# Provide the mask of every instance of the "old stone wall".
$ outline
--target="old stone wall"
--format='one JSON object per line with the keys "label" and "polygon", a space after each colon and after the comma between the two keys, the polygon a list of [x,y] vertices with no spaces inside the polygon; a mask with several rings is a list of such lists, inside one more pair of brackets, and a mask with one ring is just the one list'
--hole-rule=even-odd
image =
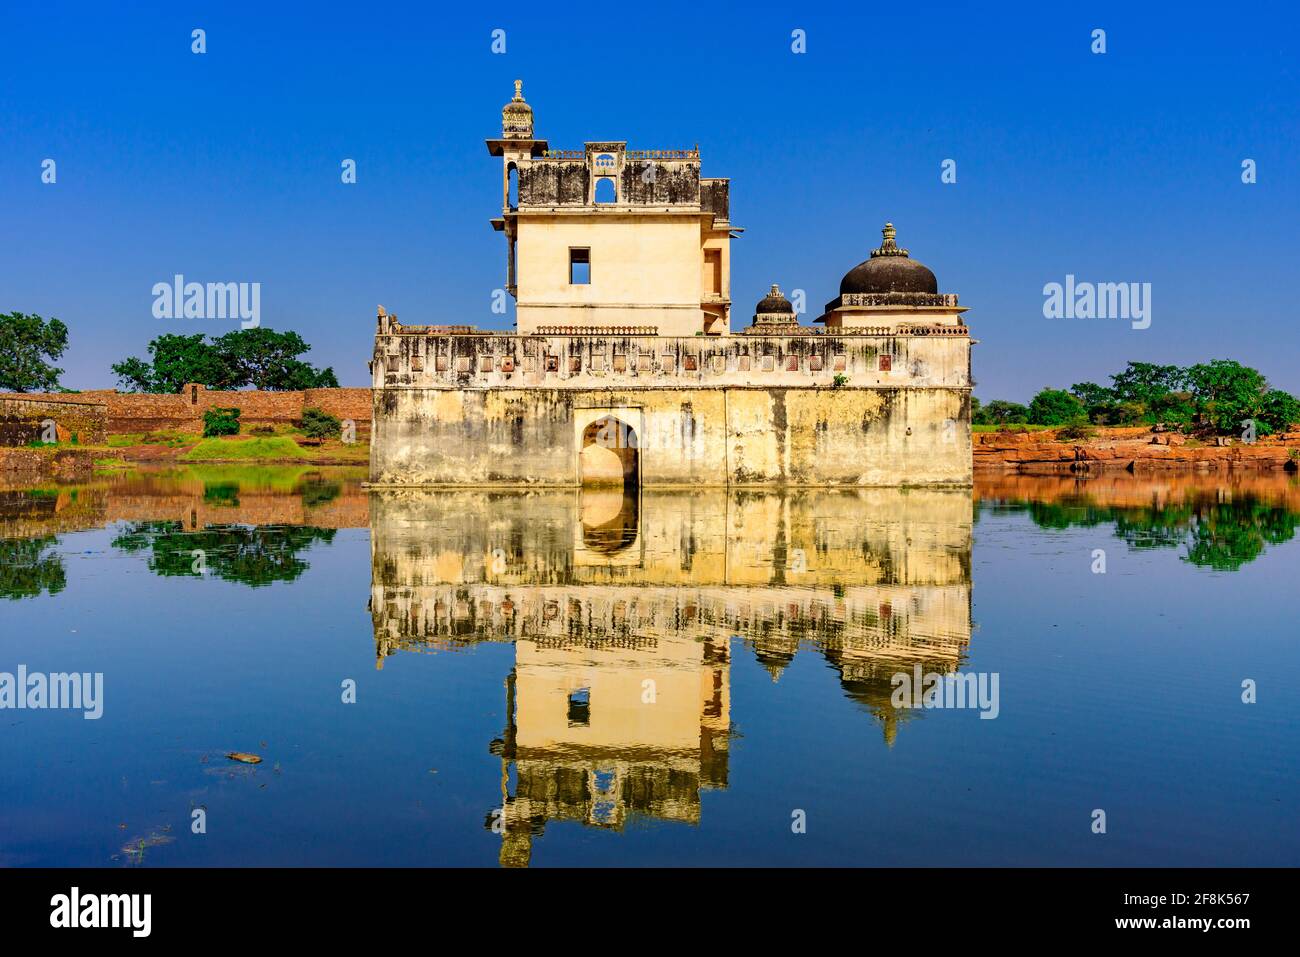
{"label": "old stone wall", "polygon": [[523,335],[496,334],[454,335],[393,333],[377,335],[372,368],[374,387],[470,389],[540,387],[560,389],[738,387],[800,388],[804,387],[889,388],[916,387],[970,389],[970,340],[964,326],[949,326],[944,334],[829,335],[825,334],[714,337],[645,335],[627,331]]}
{"label": "old stone wall", "polygon": [[19,395],[15,396],[0,396],[0,447],[18,448],[35,441],[44,441],[48,433],[46,422],[53,422],[58,442],[75,441],[82,444],[102,444],[106,438],[107,406],[102,403],[83,401],[71,401],[44,397]]}
{"label": "old stone wall", "polygon": [[[635,447],[639,482],[645,486],[757,485],[830,486],[970,485],[969,396],[961,390],[941,388],[852,389],[714,387],[626,390],[528,388],[479,390],[387,389],[377,392],[370,479],[378,485],[442,485],[573,486],[581,483],[590,449]],[[587,427],[605,422],[601,437],[593,444]]]}
{"label": "old stone wall", "polygon": [[[0,396],[0,422],[8,418],[5,410],[13,403],[59,403],[58,414],[48,414],[59,425],[61,441],[65,441],[64,421],[72,433],[82,429],[79,439],[83,444],[92,442],[85,434],[97,435],[93,442],[103,443],[105,434],[133,433],[172,429],[190,432],[201,432],[204,411],[214,407],[239,407],[243,425],[292,423],[300,420],[304,409],[317,407],[340,418],[353,420],[363,435],[369,428],[371,409],[371,390],[366,388],[342,388],[276,392],[251,390],[237,391],[214,391],[200,385],[186,385],[182,393],[163,395],[119,392],[115,390],[94,390],[57,397],[37,396]],[[99,415],[99,431],[90,430],[89,425]]]}
{"label": "old stone wall", "polygon": [[569,486],[629,472],[625,445],[635,445],[638,481],[647,486],[782,484],[800,486],[970,485],[971,448],[969,424],[970,340],[961,327],[956,334],[734,336],[717,338],[598,334],[516,336],[384,333],[378,336],[372,369],[376,390],[370,478],[380,485],[504,485]]}

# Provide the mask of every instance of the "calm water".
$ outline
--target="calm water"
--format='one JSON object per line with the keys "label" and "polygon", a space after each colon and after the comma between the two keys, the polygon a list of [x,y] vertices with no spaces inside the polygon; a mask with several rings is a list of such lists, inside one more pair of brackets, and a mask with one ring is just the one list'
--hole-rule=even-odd
{"label": "calm water", "polygon": [[[366,493],[359,471],[190,468],[102,477],[86,485],[0,491],[0,673],[103,672],[103,717],[93,721],[72,710],[0,710],[0,865],[629,865],[1300,864],[1300,588],[1300,487],[1293,479],[999,479],[965,492],[603,494]],[[998,691],[982,708],[895,707],[894,674],[951,676]],[[228,760],[230,751],[260,754],[258,766]],[[194,809],[206,813],[206,834],[191,833]],[[1245,680],[1254,681],[1258,703],[1242,703]],[[1096,809],[1105,812],[1106,833],[1092,833]]]}

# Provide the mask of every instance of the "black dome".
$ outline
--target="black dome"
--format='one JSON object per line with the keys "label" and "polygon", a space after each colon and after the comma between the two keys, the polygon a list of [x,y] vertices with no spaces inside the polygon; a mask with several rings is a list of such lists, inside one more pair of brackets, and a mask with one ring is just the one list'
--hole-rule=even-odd
{"label": "black dome", "polygon": [[870,258],[856,266],[843,277],[840,286],[840,295],[851,294],[918,293],[938,294],[937,279],[932,271],[921,263],[909,258],[908,251],[897,246],[894,238],[896,234],[892,224],[887,223],[883,231],[884,241],[880,248],[873,250]]}
{"label": "black dome", "polygon": [[755,314],[785,314],[794,315],[794,310],[790,302],[782,293],[777,284],[772,284],[769,294],[757,303],[755,310]]}

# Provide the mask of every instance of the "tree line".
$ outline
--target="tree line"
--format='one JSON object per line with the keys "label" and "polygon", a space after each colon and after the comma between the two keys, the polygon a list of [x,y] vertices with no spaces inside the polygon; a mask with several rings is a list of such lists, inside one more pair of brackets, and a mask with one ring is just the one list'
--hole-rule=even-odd
{"label": "tree line", "polygon": [[1233,360],[1219,359],[1186,367],[1130,361],[1123,371],[1110,377],[1111,385],[1103,386],[1093,382],[1074,383],[1068,390],[1048,387],[1038,392],[1027,405],[997,399],[984,404],[972,396],[972,424],[1006,426],[1018,424],[1048,426],[1135,425],[1160,423],[1187,431],[1205,430],[1224,434],[1239,433],[1252,421],[1257,435],[1285,432],[1289,426],[1300,421],[1300,401],[1285,391],[1272,388],[1260,372]]}
{"label": "tree line", "polygon": [[[312,349],[295,331],[278,332],[265,327],[235,330],[220,336],[163,334],[148,343],[149,358],[129,357],[110,366],[123,391],[164,394],[181,392],[186,383],[195,383],[219,390],[249,388],[283,391],[339,387],[333,367],[319,368],[299,358]],[[68,347],[68,328],[59,320],[14,311],[0,314],[0,390],[19,393],[68,391],[58,381],[64,370],[55,365]]]}

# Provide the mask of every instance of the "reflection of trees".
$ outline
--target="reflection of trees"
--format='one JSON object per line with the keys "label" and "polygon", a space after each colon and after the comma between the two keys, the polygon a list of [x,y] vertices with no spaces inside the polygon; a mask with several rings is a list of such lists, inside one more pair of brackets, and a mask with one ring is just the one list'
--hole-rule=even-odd
{"label": "reflection of trees", "polygon": [[211,505],[220,506],[239,507],[239,484],[234,482],[220,482],[216,483],[204,483],[204,502]]}
{"label": "reflection of trees", "polygon": [[342,491],[342,483],[321,478],[319,475],[312,475],[302,482],[298,490],[302,497],[302,504],[306,507],[313,507],[329,503],[338,497]]}
{"label": "reflection of trees", "polygon": [[29,539],[0,539],[0,596],[10,600],[37,596],[46,591],[52,595],[61,592],[66,586],[66,574],[61,557],[56,553],[46,552],[58,542],[54,535],[41,538]]}
{"label": "reflection of trees", "polygon": [[1028,502],[1020,505],[1039,527],[1055,529],[1113,524],[1116,535],[1133,548],[1184,547],[1184,559],[1196,565],[1222,570],[1236,570],[1260,556],[1267,545],[1277,545],[1292,539],[1300,522],[1300,515],[1282,506],[1248,495],[1232,501],[1219,501],[1208,497],[1164,506],[1124,507],[1104,507],[1084,497],[1052,502]]}
{"label": "reflection of trees", "polygon": [[129,552],[149,552],[149,569],[158,575],[199,577],[194,552],[203,551],[203,563],[211,574],[228,581],[240,582],[254,587],[278,581],[295,581],[309,566],[297,554],[317,541],[332,542],[335,530],[301,526],[267,526],[211,525],[200,531],[186,532],[179,521],[133,522],[112,543],[114,547]]}

